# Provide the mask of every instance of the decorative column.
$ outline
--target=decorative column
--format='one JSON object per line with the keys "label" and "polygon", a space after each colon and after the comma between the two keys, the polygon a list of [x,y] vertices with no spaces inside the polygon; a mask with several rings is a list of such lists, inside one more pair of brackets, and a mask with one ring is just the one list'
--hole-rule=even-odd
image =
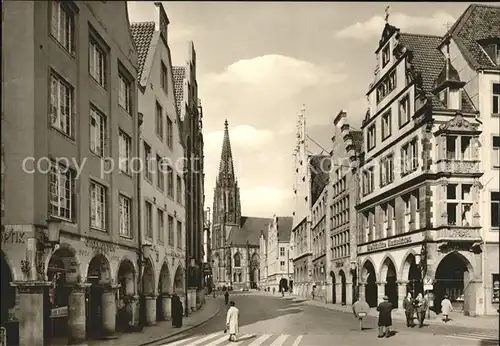
{"label": "decorative column", "polygon": [[80,283],[68,286],[71,291],[69,295],[68,310],[68,320],[69,342],[70,345],[78,345],[83,343],[86,339],[86,312],[85,295],[86,289],[92,284],[86,283]]}
{"label": "decorative column", "polygon": [[44,293],[51,283],[43,281],[17,281],[10,284],[18,289],[20,305],[19,328],[19,339],[20,345],[44,345]]}
{"label": "decorative column", "polygon": [[377,286],[377,304],[383,301],[383,298],[385,294],[385,288],[386,282],[376,282]]}
{"label": "decorative column", "polygon": [[165,294],[161,296],[162,307],[163,313],[163,319],[168,321],[171,320],[172,315],[171,312],[171,296],[167,294]]}
{"label": "decorative column", "polygon": [[401,311],[403,308],[403,302],[405,298],[407,293],[407,289],[408,281],[399,281],[397,282],[398,286],[398,307]]}
{"label": "decorative column", "polygon": [[156,325],[156,309],[157,297],[159,297],[155,294],[153,294],[145,296],[145,301],[146,321],[146,325],[151,326]]}
{"label": "decorative column", "polygon": [[366,284],[365,282],[361,282],[360,284],[359,282],[359,300],[367,301],[366,300]]}
{"label": "decorative column", "polygon": [[346,305],[351,305],[355,302],[352,301],[353,297],[353,293],[352,295],[353,289],[353,285],[351,282],[347,282],[346,285]]}
{"label": "decorative column", "polygon": [[102,317],[103,335],[104,339],[115,339],[118,337],[115,335],[116,325],[116,301],[115,296],[116,292],[120,285],[107,285],[103,287],[101,309],[102,313]]}
{"label": "decorative column", "polygon": [[132,313],[132,325],[135,327],[139,325],[140,313],[140,296],[136,295],[130,297],[130,310]]}
{"label": "decorative column", "polygon": [[196,288],[189,288],[188,291],[188,299],[189,309],[192,311],[196,311]]}

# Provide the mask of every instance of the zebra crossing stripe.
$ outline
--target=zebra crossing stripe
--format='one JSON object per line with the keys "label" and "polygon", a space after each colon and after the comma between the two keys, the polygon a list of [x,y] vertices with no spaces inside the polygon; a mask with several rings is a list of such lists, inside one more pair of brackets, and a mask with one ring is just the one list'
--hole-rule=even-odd
{"label": "zebra crossing stripe", "polygon": [[220,331],[219,333],[214,333],[210,334],[203,338],[197,340],[185,345],[186,346],[193,346],[203,344],[207,341],[213,338],[218,335],[220,335]]}
{"label": "zebra crossing stripe", "polygon": [[266,334],[262,335],[247,346],[259,346],[273,335],[271,334]]}
{"label": "zebra crossing stripe", "polygon": [[303,335],[299,335],[294,342],[292,346],[299,346],[300,343],[303,337]]}
{"label": "zebra crossing stripe", "polygon": [[[254,335],[250,334],[247,334],[243,335],[237,339],[236,343],[231,344],[233,345],[239,345],[246,341],[248,339],[252,337]],[[240,340],[242,341],[237,341]]]}
{"label": "zebra crossing stripe", "polygon": [[193,336],[186,339],[182,339],[172,343],[167,343],[160,346],[177,346],[187,342],[196,338],[196,336]]}
{"label": "zebra crossing stripe", "polygon": [[285,342],[289,335],[285,334],[282,334],[273,342],[271,346],[282,346]]}
{"label": "zebra crossing stripe", "polygon": [[220,338],[213,341],[209,343],[204,345],[205,346],[216,346],[220,344],[229,339],[229,336],[226,334]]}

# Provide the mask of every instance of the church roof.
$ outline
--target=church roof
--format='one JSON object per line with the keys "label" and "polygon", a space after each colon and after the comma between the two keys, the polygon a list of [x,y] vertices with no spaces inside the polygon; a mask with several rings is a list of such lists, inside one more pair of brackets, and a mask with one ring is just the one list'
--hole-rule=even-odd
{"label": "church roof", "polygon": [[230,140],[228,128],[228,123],[226,118],[224,125],[225,126],[224,130],[224,134],[222,146],[220,163],[218,177],[218,181],[221,182],[229,180],[231,181],[236,180],[234,173],[234,168]]}
{"label": "church roof", "polygon": [[246,246],[247,243],[252,246],[259,246],[259,238],[263,231],[265,236],[267,237],[267,229],[268,225],[272,222],[271,218],[250,217],[242,216],[240,223],[240,227],[233,226],[230,231],[229,238],[229,243],[233,246]]}
{"label": "church roof", "polygon": [[293,225],[293,218],[291,217],[278,217],[278,241],[281,242],[289,242],[291,238],[291,234]]}

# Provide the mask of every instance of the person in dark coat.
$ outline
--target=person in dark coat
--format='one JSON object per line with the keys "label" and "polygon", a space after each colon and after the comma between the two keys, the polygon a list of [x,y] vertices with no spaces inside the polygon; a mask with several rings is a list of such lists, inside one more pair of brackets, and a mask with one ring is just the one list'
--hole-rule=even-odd
{"label": "person in dark coat", "polygon": [[411,293],[409,291],[407,295],[403,301],[403,308],[405,312],[406,319],[406,323],[407,327],[413,327],[415,326],[414,321],[414,316],[415,308]]}
{"label": "person in dark coat", "polygon": [[383,302],[380,303],[377,308],[377,311],[379,311],[378,324],[378,337],[381,338],[385,336],[386,338],[390,337],[390,328],[392,325],[392,317],[391,315],[393,307],[392,303],[390,303],[388,297],[384,295]]}
{"label": "person in dark coat", "polygon": [[228,305],[229,301],[229,294],[227,290],[226,290],[224,294],[225,304]]}
{"label": "person in dark coat", "polygon": [[171,304],[172,321],[172,325],[174,328],[178,328],[182,327],[182,323],[184,310],[183,309],[183,305],[178,295],[174,294],[172,297]]}

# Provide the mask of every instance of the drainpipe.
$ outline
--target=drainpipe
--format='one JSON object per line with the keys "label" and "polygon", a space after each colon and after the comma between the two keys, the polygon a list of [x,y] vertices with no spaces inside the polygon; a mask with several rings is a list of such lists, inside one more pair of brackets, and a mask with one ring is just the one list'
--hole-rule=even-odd
{"label": "drainpipe", "polygon": [[[142,294],[142,273],[143,269],[142,230],[141,208],[142,202],[141,195],[142,191],[141,187],[142,183],[142,173],[141,171],[136,175],[137,187],[137,215],[138,223],[137,227],[138,233],[138,279],[136,293]],[[141,141],[141,128],[143,121],[143,113],[138,112],[138,128],[137,153],[138,157],[140,157]],[[142,325],[143,321],[143,307],[141,303],[140,305],[141,300],[139,298],[139,325]]]}

